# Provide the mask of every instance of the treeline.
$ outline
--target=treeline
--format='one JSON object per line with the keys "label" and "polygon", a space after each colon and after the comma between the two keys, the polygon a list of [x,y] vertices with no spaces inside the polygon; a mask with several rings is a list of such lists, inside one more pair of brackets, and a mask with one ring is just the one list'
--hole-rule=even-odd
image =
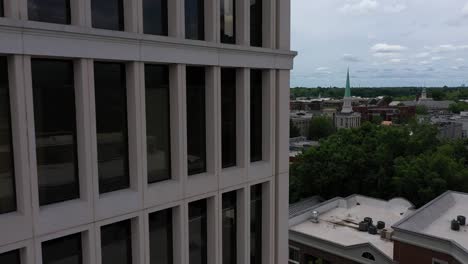
{"label": "treeline", "polygon": [[[415,87],[410,87],[386,88],[352,88],[352,92],[353,96],[357,96],[369,98],[374,98],[378,96],[387,96],[391,97],[395,100],[412,100],[416,99],[416,96],[421,94],[423,88]],[[316,98],[320,95],[321,97],[342,98],[344,94],[344,88],[336,88],[338,87],[326,88],[321,87],[313,88],[298,87],[294,88],[291,88],[291,97],[294,99],[298,97]],[[427,88],[428,96],[433,98],[436,100],[453,100],[468,99],[468,88],[462,87],[454,88],[445,87],[441,88]]]}
{"label": "treeline", "polygon": [[437,136],[437,129],[431,125],[422,125],[414,123],[410,125],[395,127],[379,126],[365,122],[361,128],[355,129],[343,129],[323,140],[319,147],[309,149],[299,157],[298,161],[292,164],[290,170],[290,202],[294,202],[313,195],[319,195],[327,199],[339,196],[343,197],[353,194],[360,194],[378,198],[387,199],[395,197],[404,197],[411,201],[418,207],[423,205],[447,190],[452,190],[468,192],[468,150],[466,141],[440,141]]}

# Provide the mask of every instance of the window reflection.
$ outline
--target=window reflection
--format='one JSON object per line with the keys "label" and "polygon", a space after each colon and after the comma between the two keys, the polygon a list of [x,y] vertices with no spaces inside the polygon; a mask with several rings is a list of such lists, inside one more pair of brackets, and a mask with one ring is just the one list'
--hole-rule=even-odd
{"label": "window reflection", "polygon": [[81,264],[83,259],[82,254],[82,248],[81,233],[62,237],[48,241],[42,243],[42,254],[43,264]]}
{"label": "window reflection", "polygon": [[124,31],[124,13],[123,0],[91,0],[92,16],[92,27],[96,28],[120,31]]}
{"label": "window reflection", "polygon": [[28,19],[30,20],[43,22],[63,24],[70,24],[71,22],[70,0],[28,0]]}
{"label": "window reflection", "polygon": [[222,264],[236,264],[237,262],[237,205],[236,190],[228,193],[223,194],[222,199],[222,251],[223,257]]}
{"label": "window reflection", "polygon": [[195,202],[191,202],[189,205],[189,264],[207,264],[207,200],[200,200]]}
{"label": "window reflection", "polygon": [[172,209],[167,209],[160,211],[156,212],[149,215],[150,243],[150,264],[173,264],[173,259],[172,218]]}
{"label": "window reflection", "polygon": [[12,141],[10,111],[9,86],[8,85],[8,72],[7,57],[0,57],[0,214],[11,212],[16,210],[16,198],[14,174],[13,152]]}
{"label": "window reflection", "polygon": [[236,148],[237,144],[236,129],[236,68],[223,68],[221,71],[221,111],[222,119],[221,117],[222,135],[222,167],[224,168],[236,166],[237,160],[237,153]]}
{"label": "window reflection", "polygon": [[31,60],[35,128],[37,169],[39,189],[39,197],[40,205],[44,205],[74,199],[79,198],[79,188],[77,155],[75,101],[73,67],[73,61],[57,60],[33,59]]}
{"label": "window reflection", "polygon": [[185,37],[188,39],[200,40],[204,40],[205,36],[204,27],[204,0],[185,0]]}
{"label": "window reflection", "polygon": [[101,227],[101,264],[132,264],[131,220],[123,221],[111,224]]}
{"label": "window reflection", "polygon": [[221,2],[221,41],[222,43],[226,43],[235,44],[236,40],[235,35],[236,26],[235,28],[235,0],[220,0]]}
{"label": "window reflection", "polygon": [[186,67],[186,80],[187,84],[186,86],[187,116],[187,137],[188,159],[188,175],[192,175],[206,172],[206,120],[205,97],[205,68],[201,67]]}
{"label": "window reflection", "polygon": [[143,13],[144,33],[146,34],[161,35],[168,36],[168,13],[167,0],[143,0]]}
{"label": "window reflection", "polygon": [[171,162],[170,139],[170,123],[169,68],[165,65],[145,65],[145,82],[146,110],[147,154],[148,183],[152,183],[170,179],[171,177]]}
{"label": "window reflection", "polygon": [[130,186],[128,160],[128,142],[126,88],[125,64],[117,63],[94,62],[95,91],[96,122],[98,161],[99,187],[100,193],[105,193],[127,188]]}

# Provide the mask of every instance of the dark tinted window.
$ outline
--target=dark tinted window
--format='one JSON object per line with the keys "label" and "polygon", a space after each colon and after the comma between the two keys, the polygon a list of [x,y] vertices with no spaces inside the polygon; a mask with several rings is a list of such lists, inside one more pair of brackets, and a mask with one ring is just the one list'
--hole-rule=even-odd
{"label": "dark tinted window", "polygon": [[63,24],[70,24],[71,22],[70,0],[28,0],[28,19],[30,20],[43,22]]}
{"label": "dark tinted window", "polygon": [[11,251],[3,253],[0,254],[0,263],[3,264],[20,264],[20,250],[15,250]]}
{"label": "dark tinted window", "polygon": [[262,27],[263,23],[262,22],[263,17],[262,12],[262,1],[264,0],[250,0],[250,36],[251,46],[254,46],[261,47],[263,43],[262,42],[262,36],[263,32]]}
{"label": "dark tinted window", "polygon": [[236,29],[235,24],[236,23],[235,16],[235,0],[222,0],[220,4],[221,4],[221,40],[222,43],[228,43],[235,44],[236,41],[235,34]]}
{"label": "dark tinted window", "polygon": [[123,31],[124,29],[124,17],[123,0],[91,0],[92,8],[92,26],[95,28]]}
{"label": "dark tinted window", "polygon": [[145,65],[146,121],[147,143],[147,159],[148,183],[153,183],[171,178],[171,162],[170,139],[170,111],[169,76],[169,71],[168,66],[162,65]]}
{"label": "dark tinted window", "polygon": [[207,264],[207,204],[206,200],[200,200],[189,204],[189,264]]}
{"label": "dark tinted window", "polygon": [[173,249],[172,226],[172,209],[167,209],[162,211],[156,212],[149,215],[150,257],[150,264],[173,264]]}
{"label": "dark tinted window", "polygon": [[222,263],[225,264],[237,264],[237,207],[236,190],[228,193],[223,194],[222,199],[222,254],[223,258]]}
{"label": "dark tinted window", "polygon": [[206,172],[206,135],[205,88],[205,68],[201,67],[187,67],[186,74],[186,78],[187,86],[186,84],[187,116],[187,137],[188,159],[188,174],[191,175]]}
{"label": "dark tinted window", "polygon": [[222,167],[225,168],[235,166],[237,161],[236,154],[237,139],[236,136],[236,69],[232,68],[223,68],[221,71],[221,110],[222,118],[221,122],[222,136]]}
{"label": "dark tinted window", "polygon": [[250,95],[250,124],[251,128],[250,135],[250,142],[251,162],[262,161],[262,129],[263,115],[262,110],[263,106],[262,97],[262,70],[251,70]]}
{"label": "dark tinted window", "polygon": [[251,253],[251,264],[262,264],[262,186],[263,185],[259,184],[251,187],[251,235],[250,239]]}
{"label": "dark tinted window", "polygon": [[79,198],[79,189],[76,132],[76,122],[73,65],[73,61],[33,59],[31,63],[33,92],[37,167],[40,205],[44,205]]}
{"label": "dark tinted window", "polygon": [[48,241],[42,243],[42,254],[43,264],[82,264],[82,249],[81,234],[80,233],[71,235],[55,239]]}
{"label": "dark tinted window", "polygon": [[185,37],[188,39],[200,40],[204,40],[204,33],[205,35],[204,28],[204,0],[185,0]]}
{"label": "dark tinted window", "polygon": [[14,175],[13,151],[12,144],[11,124],[10,111],[9,88],[8,83],[8,70],[7,59],[4,57],[0,57],[0,191],[0,214],[10,212],[16,210],[16,197]]}
{"label": "dark tinted window", "polygon": [[115,63],[106,63],[96,62],[94,65],[95,89],[96,121],[98,159],[99,189],[100,193],[104,193],[129,188],[128,142],[127,123],[126,83],[125,68],[125,64]]}
{"label": "dark tinted window", "polygon": [[102,264],[132,264],[132,256],[131,233],[131,220],[126,220],[101,227],[101,254]]}
{"label": "dark tinted window", "polygon": [[0,0],[0,17],[3,17],[4,15],[4,5],[3,0]]}
{"label": "dark tinted window", "polygon": [[167,0],[143,0],[143,12],[144,32],[145,34],[162,35],[168,36],[168,13]]}

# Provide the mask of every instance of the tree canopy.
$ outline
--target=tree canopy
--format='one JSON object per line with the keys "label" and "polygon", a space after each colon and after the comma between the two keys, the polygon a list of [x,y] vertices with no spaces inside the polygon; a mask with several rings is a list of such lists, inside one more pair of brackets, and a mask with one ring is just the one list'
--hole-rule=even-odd
{"label": "tree canopy", "polygon": [[300,132],[298,128],[294,124],[291,119],[290,122],[290,138],[298,137],[300,136]]}
{"label": "tree canopy", "polygon": [[309,128],[308,138],[312,140],[319,140],[327,137],[334,133],[335,131],[334,125],[332,119],[324,116],[316,116],[311,119],[310,123]]}
{"label": "tree canopy", "polygon": [[379,126],[366,122],[360,129],[343,129],[323,140],[319,147],[311,148],[299,157],[297,162],[291,164],[290,195],[291,202],[313,195],[319,195],[328,199],[338,196],[342,197],[356,193],[384,199],[389,199],[395,197],[404,197],[411,201],[417,206],[422,205],[449,189],[468,192],[468,152],[465,141],[440,141],[437,137],[437,129],[431,125],[414,123],[410,125],[397,127]]}

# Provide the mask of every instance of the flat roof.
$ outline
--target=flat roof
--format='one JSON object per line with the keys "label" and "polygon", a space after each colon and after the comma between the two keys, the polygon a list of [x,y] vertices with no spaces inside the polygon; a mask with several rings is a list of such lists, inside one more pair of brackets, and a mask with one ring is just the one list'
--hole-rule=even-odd
{"label": "flat roof", "polygon": [[382,200],[359,195],[353,195],[346,198],[336,198],[325,202],[315,207],[310,208],[309,215],[311,210],[319,212],[319,223],[310,222],[310,217],[301,220],[290,225],[290,230],[346,247],[368,243],[372,245],[390,258],[393,258],[393,242],[388,240],[383,239],[378,235],[372,235],[366,232],[362,232],[358,230],[358,224],[366,217],[371,217],[375,224],[379,221],[384,221],[386,225],[385,229],[391,229],[392,225],[409,215],[412,211],[413,205],[405,199],[397,198],[387,201]]}
{"label": "flat roof", "polygon": [[414,213],[412,216],[405,219],[395,225],[396,228],[430,236],[444,240],[449,240],[454,242],[468,252],[468,226],[461,226],[459,231],[455,231],[451,230],[451,221],[459,215],[465,216],[468,220],[468,194],[458,192],[448,191],[424,206]]}

